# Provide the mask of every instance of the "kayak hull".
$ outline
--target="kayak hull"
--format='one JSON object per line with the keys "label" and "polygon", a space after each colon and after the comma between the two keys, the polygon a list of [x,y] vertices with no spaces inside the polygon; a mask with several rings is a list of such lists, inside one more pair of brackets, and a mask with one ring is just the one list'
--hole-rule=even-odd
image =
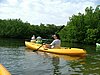
{"label": "kayak hull", "polygon": [[42,52],[39,51],[35,53],[38,55],[44,57],[48,57],[60,59],[71,61],[76,60],[84,60],[86,58],[84,57],[74,56],[64,55],[52,53]]}
{"label": "kayak hull", "polygon": [[0,75],[11,75],[9,71],[1,64],[0,65]]}
{"label": "kayak hull", "polygon": [[[56,54],[70,55],[70,56],[85,56],[86,55],[86,51],[82,49],[79,49],[79,48],[63,48],[63,47],[59,49],[47,49],[45,50],[44,47],[40,47],[41,46],[41,44],[36,44],[37,43],[27,42],[27,41],[25,41],[25,44],[27,48],[32,49],[33,51],[38,49],[38,51],[49,52],[49,53],[55,53]],[[39,47],[40,47],[40,48]],[[39,49],[38,48],[39,48]]]}

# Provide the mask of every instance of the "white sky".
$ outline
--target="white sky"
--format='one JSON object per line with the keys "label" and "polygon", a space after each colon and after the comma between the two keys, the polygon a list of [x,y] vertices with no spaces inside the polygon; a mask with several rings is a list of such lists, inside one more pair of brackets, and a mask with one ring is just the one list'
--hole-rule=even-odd
{"label": "white sky", "polygon": [[31,24],[37,24],[39,25],[40,23],[47,24],[49,24],[61,25],[65,24],[63,25],[67,24],[67,22],[72,15],[75,14],[80,13],[78,12],[84,13],[85,8],[88,7],[92,6],[94,8],[98,5],[96,4],[100,4],[100,0],[0,0],[0,19],[19,19],[19,18],[24,22],[28,21]]}

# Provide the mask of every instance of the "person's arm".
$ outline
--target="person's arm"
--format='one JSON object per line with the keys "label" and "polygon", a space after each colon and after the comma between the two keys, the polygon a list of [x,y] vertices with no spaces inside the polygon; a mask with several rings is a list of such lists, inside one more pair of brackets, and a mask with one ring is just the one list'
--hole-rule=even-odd
{"label": "person's arm", "polygon": [[54,39],[50,45],[52,45],[50,46],[55,45],[55,41]]}
{"label": "person's arm", "polygon": [[50,45],[51,48],[54,48],[55,44],[55,40],[53,40],[53,41]]}

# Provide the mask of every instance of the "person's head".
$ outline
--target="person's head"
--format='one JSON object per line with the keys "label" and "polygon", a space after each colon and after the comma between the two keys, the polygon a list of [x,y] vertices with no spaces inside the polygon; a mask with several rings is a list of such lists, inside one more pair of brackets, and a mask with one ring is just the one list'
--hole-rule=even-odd
{"label": "person's head", "polygon": [[60,39],[59,34],[54,34],[53,37],[55,39]]}
{"label": "person's head", "polygon": [[35,39],[39,40],[43,39],[39,36]]}
{"label": "person's head", "polygon": [[31,36],[34,37],[35,37],[35,35]]}
{"label": "person's head", "polygon": [[35,40],[35,35],[34,35],[30,38],[33,40]]}

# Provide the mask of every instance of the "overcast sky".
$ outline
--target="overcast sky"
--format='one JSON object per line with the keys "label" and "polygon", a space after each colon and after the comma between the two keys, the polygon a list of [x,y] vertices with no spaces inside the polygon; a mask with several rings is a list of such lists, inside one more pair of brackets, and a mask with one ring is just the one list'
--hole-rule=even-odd
{"label": "overcast sky", "polygon": [[100,0],[0,0],[0,19],[19,19],[19,18],[24,22],[28,21],[31,24],[37,24],[39,25],[40,23],[47,24],[52,24],[61,25],[65,24],[63,25],[67,24],[67,22],[72,15],[75,14],[80,13],[78,12],[84,13],[85,8],[88,7],[92,6],[94,9],[99,3],[100,5]]}

